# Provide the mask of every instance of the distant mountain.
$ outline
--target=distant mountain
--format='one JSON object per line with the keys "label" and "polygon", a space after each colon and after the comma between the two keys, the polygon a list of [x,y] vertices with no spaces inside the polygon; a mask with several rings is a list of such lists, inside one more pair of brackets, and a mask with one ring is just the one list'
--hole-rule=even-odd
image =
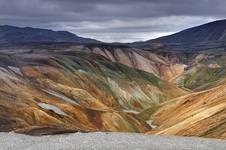
{"label": "distant mountain", "polygon": [[199,26],[184,30],[178,33],[172,35],[159,38],[154,40],[154,41],[158,41],[166,43],[191,43],[200,42],[219,41],[225,41],[226,39],[226,20],[218,20],[220,21],[216,21]]}
{"label": "distant mountain", "polygon": [[80,37],[72,33],[65,31],[56,31],[45,29],[34,28],[28,27],[20,28],[22,27],[17,27],[13,26],[3,25],[4,26],[0,26],[0,43],[28,43],[32,42],[36,43],[41,42],[65,42],[84,43],[99,43],[99,41],[93,39]]}
{"label": "distant mountain", "polygon": [[219,20],[217,21],[211,22],[206,24],[191,28],[182,31],[171,35],[162,37],[155,39],[143,42],[138,42],[131,44],[133,45],[142,47],[161,48],[169,46],[171,48],[169,49],[176,48],[174,49],[193,50],[200,50],[218,48],[225,49],[226,33],[226,20]]}

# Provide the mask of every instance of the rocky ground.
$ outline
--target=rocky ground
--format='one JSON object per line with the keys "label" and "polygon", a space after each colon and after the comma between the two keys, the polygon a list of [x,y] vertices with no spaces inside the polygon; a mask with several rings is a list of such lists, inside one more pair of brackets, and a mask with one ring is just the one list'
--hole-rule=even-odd
{"label": "rocky ground", "polygon": [[115,133],[102,133],[98,132],[94,133],[79,133],[49,136],[30,136],[17,134],[10,132],[12,133],[0,133],[0,146],[1,144],[0,150],[73,150],[71,149],[81,150],[85,149],[86,150],[101,150],[99,149],[110,150],[124,149],[133,150],[193,150],[226,150],[226,141],[224,140],[209,139],[199,138],[178,137],[174,136],[171,137],[167,136],[147,135],[143,134]]}

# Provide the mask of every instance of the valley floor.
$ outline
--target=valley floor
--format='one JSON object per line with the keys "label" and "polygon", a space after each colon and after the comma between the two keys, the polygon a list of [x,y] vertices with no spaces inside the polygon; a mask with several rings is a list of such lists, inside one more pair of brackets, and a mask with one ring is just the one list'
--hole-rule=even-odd
{"label": "valley floor", "polygon": [[80,149],[93,150],[97,149],[97,150],[101,149],[108,150],[125,149],[134,150],[132,149],[141,150],[147,150],[145,149],[152,150],[226,150],[226,141],[224,140],[211,139],[180,137],[173,136],[171,137],[167,136],[147,135],[141,134],[119,133],[103,133],[97,132],[95,133],[80,133],[59,135],[49,136],[43,136],[39,137],[23,135],[12,133],[0,133],[0,150],[70,150],[74,149],[78,150]]}

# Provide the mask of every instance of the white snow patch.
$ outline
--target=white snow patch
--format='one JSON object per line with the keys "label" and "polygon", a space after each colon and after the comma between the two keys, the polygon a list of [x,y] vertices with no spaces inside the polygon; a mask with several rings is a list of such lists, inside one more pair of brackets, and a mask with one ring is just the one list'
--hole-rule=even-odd
{"label": "white snow patch", "polygon": [[159,126],[153,124],[153,120],[149,120],[145,122],[153,129],[155,129]]}
{"label": "white snow patch", "polygon": [[67,114],[59,108],[53,105],[44,103],[38,103],[38,105],[42,108],[47,110],[51,110],[60,115],[68,116],[67,115]]}
{"label": "white snow patch", "polygon": [[123,110],[123,112],[128,113],[139,114],[140,112],[133,110]]}
{"label": "white snow patch", "polygon": [[65,95],[62,94],[49,89],[42,89],[43,91],[49,94],[64,100],[64,101],[78,105],[79,105],[77,102],[70,98],[65,96]]}

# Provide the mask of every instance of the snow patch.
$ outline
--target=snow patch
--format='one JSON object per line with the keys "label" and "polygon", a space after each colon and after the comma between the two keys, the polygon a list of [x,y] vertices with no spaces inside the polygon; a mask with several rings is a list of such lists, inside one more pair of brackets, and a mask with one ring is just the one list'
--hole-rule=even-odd
{"label": "snow patch", "polygon": [[42,108],[47,110],[51,110],[60,115],[68,116],[67,115],[67,114],[59,108],[53,105],[44,103],[38,103],[38,105]]}
{"label": "snow patch", "polygon": [[133,110],[124,110],[122,111],[126,113],[139,114],[140,112]]}
{"label": "snow patch", "polygon": [[72,99],[68,97],[67,97],[64,95],[60,93],[56,92],[52,90],[47,89],[49,90],[42,89],[43,91],[51,95],[64,100],[64,101],[78,105],[80,105]]}
{"label": "snow patch", "polygon": [[145,122],[152,128],[155,129],[159,126],[153,124],[153,120],[149,120]]}

